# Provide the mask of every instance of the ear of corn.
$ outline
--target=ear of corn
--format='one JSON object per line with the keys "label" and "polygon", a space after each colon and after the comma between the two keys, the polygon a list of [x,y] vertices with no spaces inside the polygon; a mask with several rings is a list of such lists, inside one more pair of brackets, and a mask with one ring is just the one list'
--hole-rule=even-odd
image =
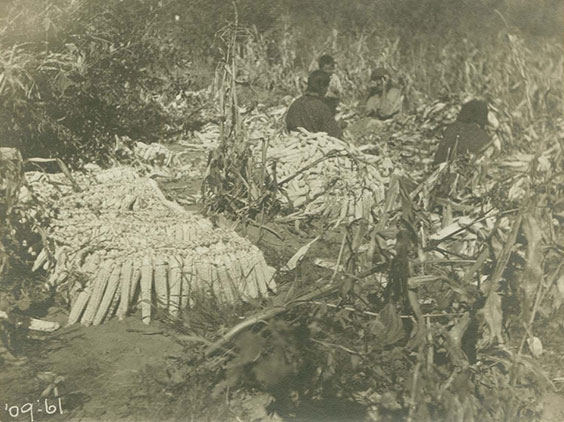
{"label": "ear of corn", "polygon": [[168,294],[167,265],[162,257],[159,253],[155,258],[154,263],[154,284],[157,302],[157,306],[165,310],[168,306]]}
{"label": "ear of corn", "polygon": [[228,254],[223,255],[223,262],[226,270],[225,274],[226,280],[230,288],[233,297],[237,300],[242,300],[242,296],[241,293],[237,287],[240,283],[235,282],[238,280],[237,275],[237,270],[235,265],[233,255],[230,253],[226,253]]}
{"label": "ear of corn", "polygon": [[241,261],[243,272],[245,279],[245,285],[248,286],[248,297],[260,297],[260,292],[255,275],[253,258],[251,254],[246,254],[241,257]]}
{"label": "ear of corn", "polygon": [[191,239],[189,228],[191,226],[184,224],[181,225],[182,231],[182,241],[185,242],[189,242]]}
{"label": "ear of corn", "polygon": [[212,281],[210,274],[209,264],[199,259],[196,263],[195,268],[198,274],[197,279],[201,281],[200,285],[201,289],[200,291],[206,294],[211,296],[215,294],[213,290]]}
{"label": "ear of corn", "polygon": [[86,326],[91,325],[94,319],[96,313],[99,307],[108,281],[111,275],[112,268],[114,264],[112,260],[108,260],[103,262],[98,273],[92,289],[92,293],[83,317],[81,323]]}
{"label": "ear of corn", "polygon": [[121,272],[120,300],[117,312],[118,319],[121,320],[126,316],[129,306],[130,296],[130,292],[132,284],[133,268],[133,261],[130,257],[123,262]]}
{"label": "ear of corn", "polygon": [[93,320],[93,325],[99,325],[103,320],[106,314],[109,310],[119,285],[121,270],[121,265],[117,262],[114,266],[110,276],[101,302],[97,310]]}
{"label": "ear of corn", "polygon": [[221,286],[227,302],[230,303],[234,302],[234,297],[232,289],[231,282],[227,274],[228,270],[225,264],[224,257],[226,255],[222,255],[219,260],[217,270],[218,282]]}
{"label": "ear of corn", "polygon": [[218,256],[216,256],[212,268],[212,276],[214,285],[216,289],[219,293],[218,297],[222,303],[231,303],[231,300],[229,298],[229,292],[227,288],[230,287],[224,283],[224,279],[220,273],[222,270],[223,265],[221,263]]}
{"label": "ear of corn", "polygon": [[235,263],[238,270],[240,274],[241,280],[245,281],[238,286],[242,288],[241,291],[242,296],[246,299],[249,297],[257,297],[256,284],[250,279],[251,267],[251,263],[248,258],[248,254],[237,254]]}
{"label": "ear of corn", "polygon": [[177,258],[172,255],[169,259],[169,281],[170,295],[168,311],[172,317],[176,317],[180,308],[181,300],[182,287],[181,270],[181,261]]}
{"label": "ear of corn", "polygon": [[142,320],[144,324],[149,324],[151,317],[151,306],[153,275],[153,269],[152,260],[150,256],[146,254],[143,259],[141,270],[141,302]]}
{"label": "ear of corn", "polygon": [[192,301],[193,301],[196,294],[204,292],[205,288],[205,282],[202,275],[200,273],[199,258],[194,256],[190,263],[190,267],[189,271],[190,277],[190,297]]}
{"label": "ear of corn", "polygon": [[257,254],[257,258],[255,266],[255,272],[257,277],[260,291],[262,295],[266,295],[268,291],[269,285],[270,280],[266,271],[267,266],[264,264],[262,254]]}
{"label": "ear of corn", "polygon": [[134,267],[132,275],[131,282],[129,297],[129,302],[132,303],[136,296],[138,292],[141,276],[142,260],[138,257],[133,257],[133,265]]}
{"label": "ear of corn", "polygon": [[103,322],[107,322],[108,321],[116,314],[120,301],[121,295],[121,290],[119,286],[116,290],[114,295],[107,313],[106,314],[103,320]]}
{"label": "ear of corn", "polygon": [[183,264],[181,274],[181,279],[182,283],[181,288],[181,299],[180,303],[182,308],[187,308],[191,306],[189,299],[190,297],[193,277],[192,276],[192,262],[189,258],[185,258]]}
{"label": "ear of corn", "polygon": [[91,295],[91,286],[86,287],[88,288],[79,293],[72,306],[68,319],[67,326],[72,325],[79,321],[81,316],[83,312],[86,307]]}
{"label": "ear of corn", "polygon": [[176,241],[181,242],[184,240],[184,230],[183,225],[182,223],[178,223],[175,228],[175,237]]}
{"label": "ear of corn", "polygon": [[254,281],[250,278],[252,268],[251,265],[252,264],[249,259],[247,254],[240,254],[236,262],[240,275],[241,279],[245,281],[241,285],[242,289],[241,293],[243,297],[257,297],[258,293]]}

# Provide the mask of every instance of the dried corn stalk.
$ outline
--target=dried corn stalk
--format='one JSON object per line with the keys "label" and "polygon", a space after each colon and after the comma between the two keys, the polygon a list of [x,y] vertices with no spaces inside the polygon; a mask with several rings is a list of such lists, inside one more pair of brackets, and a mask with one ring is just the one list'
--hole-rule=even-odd
{"label": "dried corn stalk", "polygon": [[[92,175],[81,175],[76,178],[83,188],[81,193],[74,193],[59,175],[49,176],[34,173],[28,174],[29,183],[49,205],[59,210],[59,215],[49,227],[49,237],[56,244],[55,261],[49,281],[60,289],[67,289],[72,304],[68,323],[99,324],[117,314],[121,320],[139,300],[143,321],[149,323],[154,306],[175,316],[199,295],[209,295],[224,303],[251,297],[256,298],[275,288],[273,281],[274,270],[266,264],[260,250],[231,230],[213,228],[211,223],[202,217],[188,213],[176,204],[166,200],[154,181],[138,177],[131,169],[111,169]],[[44,252],[38,256],[34,269],[45,265],[48,260]]]}

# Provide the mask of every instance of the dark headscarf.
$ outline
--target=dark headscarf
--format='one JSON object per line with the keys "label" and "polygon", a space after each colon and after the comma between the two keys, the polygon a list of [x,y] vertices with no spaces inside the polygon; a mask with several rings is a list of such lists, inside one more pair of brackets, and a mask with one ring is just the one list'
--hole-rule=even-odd
{"label": "dark headscarf", "polygon": [[320,69],[327,65],[335,65],[335,61],[333,57],[329,55],[325,54],[326,55],[322,55],[318,60],[318,65]]}
{"label": "dark headscarf", "polygon": [[465,123],[475,123],[483,128],[487,125],[488,117],[488,106],[485,101],[477,100],[471,100],[463,105],[459,114],[457,118],[457,121]]}
{"label": "dark headscarf", "polygon": [[309,74],[308,81],[307,92],[311,92],[316,93],[320,95],[324,95],[324,93],[327,89],[330,83],[330,74],[320,70],[316,70]]}

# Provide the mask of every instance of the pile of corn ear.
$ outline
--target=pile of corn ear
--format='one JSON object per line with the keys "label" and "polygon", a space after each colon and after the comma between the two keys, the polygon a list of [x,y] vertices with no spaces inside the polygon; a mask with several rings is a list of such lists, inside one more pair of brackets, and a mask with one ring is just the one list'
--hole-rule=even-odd
{"label": "pile of corn ear", "polygon": [[280,184],[287,178],[298,175],[281,186],[283,191],[279,199],[306,216],[321,216],[334,220],[347,222],[360,219],[373,220],[372,209],[381,205],[385,197],[385,188],[389,183],[394,165],[389,159],[366,154],[356,147],[344,141],[331,137],[325,133],[312,133],[302,131],[276,137],[271,140],[267,152],[268,168],[276,164],[276,179]]}
{"label": "pile of corn ear", "polygon": [[63,174],[49,175],[31,172],[26,175],[30,187],[45,204],[56,209],[57,214],[47,229],[47,236],[54,247],[44,249],[38,254],[33,270],[43,268],[50,271],[48,283],[67,293],[71,308],[68,324],[97,325],[115,316],[121,319],[139,305],[143,322],[149,323],[155,307],[165,311],[173,317],[200,297],[214,297],[218,303],[231,303],[249,298],[257,298],[275,289],[273,278],[275,270],[267,265],[260,250],[231,230],[216,228],[206,219],[183,210],[179,205],[166,199],[154,180],[140,177],[130,168],[115,168],[90,174],[74,174],[75,180],[81,191],[74,189]]}

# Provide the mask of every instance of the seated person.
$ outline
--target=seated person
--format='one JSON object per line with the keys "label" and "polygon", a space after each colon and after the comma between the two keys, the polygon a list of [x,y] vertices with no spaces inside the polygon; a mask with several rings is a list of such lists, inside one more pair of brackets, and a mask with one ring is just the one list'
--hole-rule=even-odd
{"label": "seated person", "polygon": [[235,82],[237,97],[238,106],[250,109],[256,107],[257,103],[257,96],[255,91],[251,83],[250,77],[248,73],[242,70],[238,70],[236,75]]}
{"label": "seated person", "polygon": [[320,70],[316,70],[311,73],[308,78],[308,85],[306,91],[303,96],[295,100],[290,106],[286,115],[286,123],[288,131],[294,131],[301,127],[311,132],[325,132],[331,136],[340,138],[342,134],[341,129],[328,105],[324,101],[324,97],[329,87],[330,81],[330,77],[327,73]]}
{"label": "seated person", "polygon": [[463,105],[456,121],[445,129],[443,133],[443,137],[435,154],[434,161],[435,165],[455,158],[457,154],[464,154],[469,152],[475,154],[480,153],[490,144],[490,138],[485,129],[488,119],[488,106],[486,102],[478,100],[473,100]]}
{"label": "seated person", "polygon": [[340,81],[338,77],[335,72],[335,62],[332,56],[328,55],[322,55],[318,60],[319,70],[326,72],[330,75],[330,82],[328,90],[324,98],[326,103],[334,114],[336,113],[337,107],[339,103],[342,91],[342,86]]}
{"label": "seated person", "polygon": [[369,95],[365,108],[367,116],[376,118],[380,120],[387,120],[400,113],[402,107],[403,97],[401,88],[396,86],[392,82],[391,75],[389,71],[383,68],[377,68],[372,71],[371,75]]}

